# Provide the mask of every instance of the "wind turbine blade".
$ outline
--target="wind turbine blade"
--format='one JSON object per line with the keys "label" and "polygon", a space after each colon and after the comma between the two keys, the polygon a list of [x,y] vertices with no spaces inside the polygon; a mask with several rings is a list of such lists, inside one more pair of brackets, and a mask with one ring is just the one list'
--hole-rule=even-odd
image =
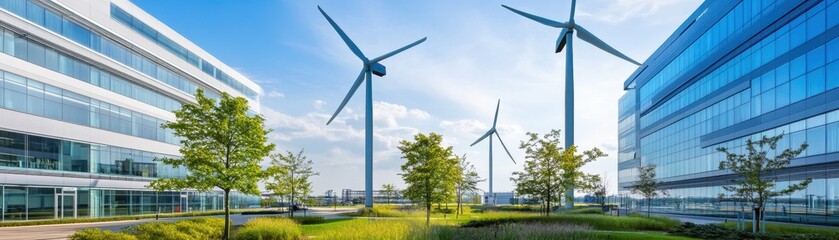
{"label": "wind turbine blade", "polygon": [[509,151],[506,147],[504,143],[499,134],[498,134],[497,131],[494,132],[498,138],[499,141],[506,152],[510,158],[514,163],[514,164],[518,164],[516,162]]}
{"label": "wind turbine blade", "polygon": [[548,19],[527,13],[507,6],[505,4],[501,6],[520,15],[545,25],[557,28],[566,28],[569,26],[565,23],[563,23]]}
{"label": "wind turbine blade", "polygon": [[632,63],[640,66],[642,64],[638,62],[621,53],[598,38],[590,32],[588,31],[580,25],[576,25],[575,27],[578,31],[578,37],[583,40],[611,54],[628,61]]}
{"label": "wind turbine blade", "polygon": [[574,19],[575,13],[576,4],[576,0],[572,0],[571,9],[570,14],[569,21],[572,21]]}
{"label": "wind turbine blade", "polygon": [[500,100],[499,98],[497,105],[494,119],[493,124],[493,129],[495,129],[497,121],[498,114],[500,105]]}
{"label": "wind turbine blade", "polygon": [[478,139],[473,143],[470,146],[470,147],[473,146],[489,136],[491,136],[491,134],[495,132],[495,128],[491,129]]}
{"label": "wind turbine blade", "polygon": [[327,123],[328,126],[337,116],[345,106],[359,87],[364,80],[364,76],[367,69],[365,66],[360,73],[356,80],[342,102]]}
{"label": "wind turbine blade", "polygon": [[426,37],[423,38],[405,46],[396,50],[373,59],[371,62],[378,62],[390,57],[401,52],[406,50],[419,44],[423,42],[428,38]]}
{"label": "wind turbine blade", "polygon": [[561,52],[564,48],[566,44],[566,35],[568,34],[568,30],[564,28],[563,28],[557,40],[556,44],[555,53],[557,53]]}
{"label": "wind turbine blade", "polygon": [[319,5],[318,9],[322,14],[328,21],[340,36],[345,43],[356,56],[366,63],[368,60],[361,51],[352,41],[346,34],[325,12]]}

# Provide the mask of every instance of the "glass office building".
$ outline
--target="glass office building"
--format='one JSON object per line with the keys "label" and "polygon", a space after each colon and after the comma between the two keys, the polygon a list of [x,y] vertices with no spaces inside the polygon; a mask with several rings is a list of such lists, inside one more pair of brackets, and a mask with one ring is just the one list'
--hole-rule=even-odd
{"label": "glass office building", "polygon": [[[61,0],[0,0],[0,221],[113,216],[141,214],[215,210],[222,209],[223,192],[168,191],[159,193],[146,187],[151,180],[160,177],[181,177],[190,173],[153,160],[162,157],[178,157],[179,139],[169,130],[160,128],[161,123],[176,120],[172,110],[180,108],[181,104],[194,102],[193,93],[202,88],[209,97],[218,98],[222,92],[247,98],[252,109],[258,111],[260,87],[126,0],[93,0],[83,1]],[[259,205],[259,196],[250,196],[234,193],[231,197],[232,208],[238,208]]]}
{"label": "glass office building", "polygon": [[778,149],[794,148],[806,142],[810,147],[786,169],[774,173],[778,189],[811,177],[814,181],[804,190],[771,199],[767,204],[767,220],[816,224],[839,225],[839,87],[839,3],[835,0],[768,0],[710,1],[704,2],[624,84],[627,93],[619,100],[619,192],[637,199],[624,202],[631,207],[647,207],[640,197],[629,194],[629,187],[637,178],[637,166],[656,164],[657,177],[669,191],[669,195],[657,198],[651,203],[654,212],[733,217],[737,211],[750,211],[741,202],[719,195],[726,193],[722,186],[735,177],[730,172],[718,170],[719,162],[725,157],[715,149],[724,146],[743,154],[745,140],[784,134]]}

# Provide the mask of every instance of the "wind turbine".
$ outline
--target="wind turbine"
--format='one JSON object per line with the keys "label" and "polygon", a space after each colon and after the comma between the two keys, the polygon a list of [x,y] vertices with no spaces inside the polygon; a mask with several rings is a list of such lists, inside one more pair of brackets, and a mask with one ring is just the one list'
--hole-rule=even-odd
{"label": "wind turbine", "polygon": [[497,132],[496,127],[498,112],[500,105],[500,98],[497,104],[495,115],[492,126],[486,133],[469,146],[471,147],[475,145],[483,140],[489,136],[489,189],[488,196],[492,196],[492,204],[495,205],[495,197],[493,193],[493,173],[492,169],[493,160],[492,156],[493,150],[492,144],[493,134],[498,137],[498,139],[504,149],[512,161],[516,163],[514,159],[505,145],[501,139],[500,135]]}
{"label": "wind turbine", "polygon": [[[587,42],[602,50],[627,61],[640,66],[641,64],[618,51],[581,26],[575,23],[574,19],[576,0],[572,0],[569,21],[564,23],[548,19],[534,15],[503,5],[503,7],[515,13],[527,18],[548,26],[562,29],[555,45],[555,53],[561,52],[566,45],[568,46],[566,54],[565,120],[565,148],[567,149],[574,144],[574,117],[573,64],[572,43],[574,30],[578,31],[578,37],[582,40]],[[574,193],[574,189],[570,188],[566,190],[566,195],[573,197]],[[566,208],[574,207],[571,202],[566,202]]]}
{"label": "wind turbine", "polygon": [[365,79],[366,79],[366,96],[365,105],[366,109],[365,118],[365,191],[365,205],[368,209],[373,207],[373,181],[372,177],[373,151],[372,147],[373,143],[373,116],[372,93],[372,73],[382,78],[386,73],[386,67],[379,62],[417,45],[425,41],[425,37],[403,47],[373,59],[368,59],[337,24],[326,14],[319,5],[318,9],[354,54],[362,61],[363,65],[362,69],[346,96],[327,123],[328,126],[341,111]]}

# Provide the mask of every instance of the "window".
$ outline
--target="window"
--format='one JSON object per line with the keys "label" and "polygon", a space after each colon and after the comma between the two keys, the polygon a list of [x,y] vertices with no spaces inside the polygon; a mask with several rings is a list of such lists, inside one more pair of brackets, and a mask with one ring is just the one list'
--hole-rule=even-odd
{"label": "window", "polygon": [[829,152],[835,152],[839,151],[839,123],[832,123],[827,125],[826,130],[826,151]]}
{"label": "window", "polygon": [[91,149],[89,144],[78,143],[69,141],[62,141],[62,160],[61,158],[63,172],[64,171],[81,172],[89,172],[88,164],[90,160]]}
{"label": "window", "polygon": [[807,74],[807,97],[811,97],[824,92],[825,86],[825,82],[824,69],[823,67],[815,70]]}
{"label": "window", "polygon": [[811,128],[807,130],[807,144],[809,144],[807,150],[808,156],[816,155],[825,153],[825,126],[818,126],[820,127]]}
{"label": "window", "polygon": [[27,61],[28,61],[34,64],[44,67],[46,66],[45,57],[45,48],[41,45],[33,41],[28,41],[28,54],[27,52],[28,57]]}
{"label": "window", "polygon": [[4,211],[4,219],[7,221],[26,220],[26,187],[15,187],[5,186],[3,191],[4,197],[3,207]]}
{"label": "window", "polygon": [[835,61],[831,63],[826,67],[827,74],[826,72],[827,76],[833,76],[828,78],[827,77],[826,88],[827,90],[832,89],[838,87],[839,87],[839,75],[839,61]]}
{"label": "window", "polygon": [[790,102],[792,103],[800,101],[804,99],[806,95],[806,83],[805,79],[802,75],[801,77],[796,78],[791,81],[790,90]]}
{"label": "window", "polygon": [[55,203],[55,188],[42,188],[28,187],[28,220],[47,219],[54,219]]}
{"label": "window", "polygon": [[28,168],[53,170],[59,170],[60,140],[30,135],[27,137],[28,153]]}
{"label": "window", "polygon": [[22,77],[9,73],[5,73],[4,94],[4,104],[5,108],[21,112],[26,112],[26,79]]}
{"label": "window", "polygon": [[39,82],[30,80],[28,81],[27,96],[27,113],[39,116],[44,116],[44,84]]}
{"label": "window", "polygon": [[806,54],[807,58],[807,71],[811,71],[817,68],[824,66],[825,62],[825,49],[823,45],[812,50]]}
{"label": "window", "polygon": [[825,12],[823,11],[819,11],[819,12],[812,16],[807,22],[807,39],[812,39],[812,38],[821,34],[825,31]]}
{"label": "window", "polygon": [[777,87],[775,91],[776,91],[775,98],[776,96],[776,107],[780,108],[781,107],[788,105],[790,102],[790,90],[789,83],[783,83],[783,84]]}

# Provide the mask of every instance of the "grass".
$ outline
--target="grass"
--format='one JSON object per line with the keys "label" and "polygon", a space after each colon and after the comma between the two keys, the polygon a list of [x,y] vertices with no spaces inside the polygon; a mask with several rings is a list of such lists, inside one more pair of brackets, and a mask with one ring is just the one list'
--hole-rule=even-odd
{"label": "grass", "polygon": [[[43,220],[21,221],[12,221],[0,222],[0,227],[34,226],[39,225],[61,224],[80,223],[107,222],[114,221],[124,221],[146,219],[155,218],[156,214],[144,214],[140,215],[125,216],[92,218],[73,218],[59,219]],[[190,217],[222,215],[224,211],[207,211],[203,212],[172,213],[159,214],[158,218]],[[247,212],[256,210],[246,210],[241,209],[237,210],[231,210],[231,214]]]}
{"label": "grass", "polygon": [[238,240],[276,240],[299,239],[303,239],[303,234],[299,224],[295,221],[287,218],[267,217],[258,217],[250,220],[239,228],[236,231],[233,239]]}
{"label": "grass", "polygon": [[583,208],[557,212],[549,216],[541,216],[534,212],[522,211],[510,211],[510,207],[500,211],[496,208],[465,206],[465,213],[455,220],[450,213],[444,220],[442,213],[433,213],[430,228],[425,228],[425,212],[420,210],[393,206],[379,206],[365,212],[360,211],[351,215],[358,216],[378,216],[374,218],[330,219],[321,224],[303,225],[303,236],[326,239],[556,239],[558,235],[568,239],[641,239],[645,240],[666,239],[692,239],[660,232],[672,229],[679,225],[678,221],[663,217],[650,218],[637,216],[623,217],[616,217],[598,214],[602,213],[599,208]]}
{"label": "grass", "polygon": [[[793,225],[778,223],[772,223],[766,222],[766,232],[771,233],[782,233],[805,234],[812,234],[826,237],[835,239],[839,239],[839,231],[833,228],[815,227],[809,226]],[[736,222],[730,222],[724,223],[721,225],[730,229],[736,229]],[[745,222],[746,228],[750,232],[752,228],[751,222]]]}
{"label": "grass", "polygon": [[464,227],[482,227],[502,224],[517,223],[552,223],[575,224],[584,224],[592,227],[597,230],[620,231],[667,231],[676,228],[679,224],[677,220],[634,217],[615,217],[603,215],[585,214],[558,214],[550,216],[523,216],[500,218],[490,218],[474,220],[466,223]]}
{"label": "grass", "polygon": [[654,232],[626,232],[594,231],[591,227],[582,224],[525,222],[517,223],[507,223],[496,226],[470,227],[460,227],[456,225],[449,225],[439,224],[439,221],[432,221],[431,228],[425,228],[424,220],[391,218],[381,219],[331,219],[322,224],[310,225],[303,226],[304,235],[318,239],[404,239],[409,240],[418,239],[557,239],[557,235],[567,239],[636,239],[653,240],[660,239],[669,240],[692,239],[683,237]]}
{"label": "grass", "polygon": [[653,232],[611,232],[602,231],[598,232],[594,232],[594,236],[598,239],[627,240],[684,240],[695,239],[693,238],[664,234],[665,233]]}

